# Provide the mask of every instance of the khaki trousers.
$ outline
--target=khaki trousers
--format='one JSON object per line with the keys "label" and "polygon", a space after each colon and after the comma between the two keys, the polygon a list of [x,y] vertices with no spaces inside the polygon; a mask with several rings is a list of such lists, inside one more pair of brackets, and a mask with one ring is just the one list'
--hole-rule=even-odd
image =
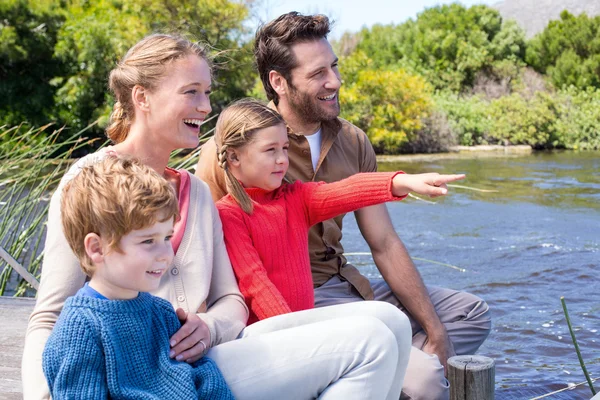
{"label": "khaki trousers", "polygon": [[[487,303],[478,297],[468,293],[434,286],[426,286],[435,309],[441,321],[445,326],[457,355],[474,354],[487,337],[491,328],[491,317]],[[449,398],[449,385],[444,375],[444,370],[437,357],[421,351],[426,341],[427,337],[422,328],[404,307],[393,293],[385,281],[381,279],[375,279],[370,281],[374,292],[374,299],[392,304],[405,313],[411,323],[412,331],[412,348],[402,391],[401,399],[424,400],[444,400]],[[315,290],[315,307],[321,307],[339,304],[364,301],[355,289],[347,282],[335,275],[327,282]]]}

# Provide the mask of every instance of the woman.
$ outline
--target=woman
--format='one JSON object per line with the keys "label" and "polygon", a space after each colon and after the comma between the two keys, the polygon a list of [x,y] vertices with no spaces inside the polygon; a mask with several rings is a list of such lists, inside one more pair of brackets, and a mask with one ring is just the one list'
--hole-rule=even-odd
{"label": "woman", "polygon": [[114,145],[79,160],[63,178],[51,201],[42,277],[36,305],[29,322],[22,365],[22,374],[25,399],[48,398],[48,390],[41,370],[41,356],[44,345],[67,297],[74,295],[84,284],[85,277],[67,243],[60,224],[60,196],[63,185],[78,172],[82,165],[101,159],[111,152],[135,156],[164,176],[177,190],[181,217],[172,240],[175,255],[174,263],[154,294],[169,300],[177,311],[183,327],[171,338],[170,356],[180,361],[194,362],[208,352],[221,370],[235,397],[242,399],[373,398],[398,398],[410,347],[410,327],[406,318],[396,310],[374,303],[361,310],[346,308],[336,320],[329,320],[333,314],[318,310],[274,318],[267,324],[243,331],[249,313],[238,290],[224,244],[221,223],[206,185],[188,173],[167,168],[170,152],[179,148],[197,147],[200,126],[210,111],[211,73],[207,56],[202,48],[184,39],[167,35],[151,35],[132,47],[110,75],[109,84],[117,100],[107,133]]}

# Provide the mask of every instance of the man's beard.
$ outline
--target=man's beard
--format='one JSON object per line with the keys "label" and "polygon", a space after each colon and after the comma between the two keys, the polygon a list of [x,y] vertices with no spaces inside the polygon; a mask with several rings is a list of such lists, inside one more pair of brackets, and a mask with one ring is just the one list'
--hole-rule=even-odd
{"label": "man's beard", "polygon": [[315,97],[311,97],[308,93],[301,91],[291,84],[289,86],[289,91],[288,102],[292,110],[306,123],[318,123],[331,120],[337,118],[340,112],[338,93],[336,95],[337,110],[333,111],[327,110],[324,105],[319,104],[320,100]]}

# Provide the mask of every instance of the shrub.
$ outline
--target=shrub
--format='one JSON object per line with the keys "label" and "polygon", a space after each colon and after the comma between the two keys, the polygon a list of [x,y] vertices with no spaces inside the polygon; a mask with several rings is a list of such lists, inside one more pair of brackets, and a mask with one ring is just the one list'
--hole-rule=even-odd
{"label": "shrub", "polygon": [[399,147],[414,138],[417,133],[423,126],[423,121],[431,112],[431,102],[430,87],[421,77],[409,74],[404,69],[390,70],[370,70],[366,69],[349,76],[355,76],[355,80],[343,86],[340,93],[342,112],[342,117],[365,130],[376,150],[380,152],[390,153],[397,152]]}
{"label": "shrub", "polygon": [[491,122],[488,113],[489,103],[479,96],[463,96],[451,93],[438,93],[435,98],[436,108],[446,115],[451,129],[456,140],[461,145],[470,146],[482,144],[487,144],[485,138],[489,133],[491,129]]}
{"label": "shrub", "polygon": [[556,123],[556,128],[557,140],[561,147],[576,150],[600,150],[600,89],[589,88],[585,90],[579,90],[574,87],[570,87],[560,92],[562,98],[561,107],[561,114]]}

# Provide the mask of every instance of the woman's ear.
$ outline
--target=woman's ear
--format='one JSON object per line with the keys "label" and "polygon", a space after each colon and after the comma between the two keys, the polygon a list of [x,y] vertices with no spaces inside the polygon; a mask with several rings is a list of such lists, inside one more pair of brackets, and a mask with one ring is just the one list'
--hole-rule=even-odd
{"label": "woman's ear", "polygon": [[286,79],[278,72],[272,69],[269,73],[269,81],[273,89],[278,95],[280,97],[285,97],[288,88],[288,84]]}
{"label": "woman's ear", "polygon": [[105,254],[102,238],[98,234],[94,233],[88,233],[84,239],[84,245],[86,253],[95,265],[103,263]]}
{"label": "woman's ear", "polygon": [[139,85],[135,85],[132,90],[131,94],[133,103],[135,108],[147,112],[149,109],[149,103],[146,89]]}
{"label": "woman's ear", "polygon": [[240,155],[238,149],[232,149],[227,149],[227,162],[229,166],[238,167],[239,167],[240,163]]}

